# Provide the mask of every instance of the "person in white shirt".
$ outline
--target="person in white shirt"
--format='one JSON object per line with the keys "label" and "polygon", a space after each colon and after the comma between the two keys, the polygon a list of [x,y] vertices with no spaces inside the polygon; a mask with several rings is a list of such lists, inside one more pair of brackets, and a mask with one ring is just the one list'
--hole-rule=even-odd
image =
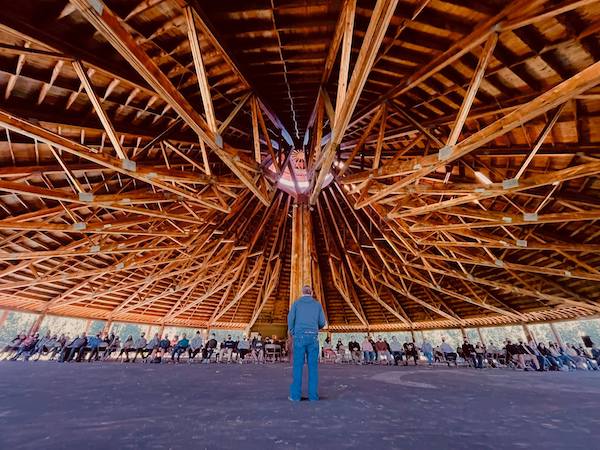
{"label": "person in white shirt", "polygon": [[188,362],[191,363],[195,356],[202,350],[203,344],[203,339],[200,331],[197,331],[195,336],[191,339],[189,348],[188,349]]}
{"label": "person in white shirt", "polygon": [[147,344],[147,342],[145,338],[145,334],[146,333],[142,332],[139,337],[134,343],[133,348],[135,352],[132,362],[135,362],[137,357],[141,352],[142,356],[142,359],[146,359],[144,357],[143,351],[145,348]]}
{"label": "person in white shirt", "polygon": [[242,364],[246,356],[246,355],[250,353],[250,347],[251,343],[246,335],[244,335],[242,339],[238,342],[237,348],[239,356],[238,360],[240,364]]}
{"label": "person in white shirt", "polygon": [[442,342],[440,345],[440,350],[443,354],[446,361],[449,367],[451,362],[454,362],[455,366],[457,365],[457,354],[449,344],[445,342],[445,338],[442,338]]}

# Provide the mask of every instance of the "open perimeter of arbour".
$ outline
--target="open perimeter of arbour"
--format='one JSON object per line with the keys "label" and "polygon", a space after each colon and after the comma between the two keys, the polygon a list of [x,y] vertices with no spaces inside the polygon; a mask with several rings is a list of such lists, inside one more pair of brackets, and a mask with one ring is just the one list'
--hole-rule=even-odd
{"label": "open perimeter of arbour", "polygon": [[[285,336],[287,310],[304,285],[311,285],[326,314],[326,333],[412,332],[442,329],[466,330],[494,326],[528,326],[564,320],[598,318],[600,305],[600,0],[1,0],[0,5],[0,309],[38,314],[29,332],[35,332],[47,317],[61,316],[104,321],[105,332],[115,323],[144,324],[162,333],[168,326]],[[82,393],[88,387],[67,381],[91,375],[90,382],[111,382],[103,392],[119,397],[120,377],[164,376],[170,382],[151,391],[160,398],[181,376],[194,385],[188,368],[125,369],[111,364],[90,368],[55,366],[47,373],[42,364],[33,369],[1,367],[2,387],[36,399],[42,412],[52,400],[40,391],[20,390],[19,380],[50,375]],[[273,387],[286,386],[289,370],[227,367],[225,385],[241,377],[271,377]],[[530,384],[541,395],[569,393],[570,383],[595,393],[591,375]],[[429,389],[414,381],[365,379],[364,383],[386,382],[394,401],[368,402],[366,411],[392,407],[403,400],[399,390]],[[343,370],[326,369],[331,414],[340,410]],[[422,382],[438,389],[471,395],[448,383],[449,374],[430,372]],[[258,399],[233,396],[245,413],[276,415],[279,405],[266,412]],[[455,441],[434,441],[431,447],[485,447],[459,432]],[[282,438],[260,444],[294,447],[292,434],[272,433]],[[204,441],[206,446],[245,446],[232,438]],[[358,428],[360,408],[352,407],[342,420]],[[1,412],[15,419],[23,410],[16,399],[4,396],[14,407]],[[144,434],[149,424],[132,421],[126,432]],[[262,386],[265,405],[282,395]],[[207,385],[222,375],[211,369],[200,376]],[[576,422],[544,423],[571,433]],[[388,445],[402,446],[398,421]],[[454,409],[443,414],[461,417],[478,410]],[[282,426],[293,427],[294,416],[282,412]],[[236,423],[235,414],[223,410],[215,416]],[[147,395],[138,399],[139,408],[154,408]],[[218,390],[206,394],[208,403],[193,405],[208,409]],[[9,447],[25,444],[12,434]],[[583,429],[599,420],[588,414]],[[251,422],[252,430],[261,429],[268,422]],[[365,377],[360,367],[346,376]],[[522,382],[502,374],[505,384]],[[36,446],[48,447],[39,433]],[[155,445],[170,447],[162,436]],[[360,389],[353,397],[372,395]]]}

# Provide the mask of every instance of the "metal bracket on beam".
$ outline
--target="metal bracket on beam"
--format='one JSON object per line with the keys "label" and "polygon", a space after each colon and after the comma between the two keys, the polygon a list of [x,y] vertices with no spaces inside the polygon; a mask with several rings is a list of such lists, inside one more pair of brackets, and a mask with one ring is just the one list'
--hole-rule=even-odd
{"label": "metal bracket on beam", "polygon": [[516,245],[520,247],[527,247],[527,240],[523,240],[519,239],[516,241]]}
{"label": "metal bracket on beam", "polygon": [[97,0],[89,0],[89,3],[92,8],[100,15],[102,14],[104,7],[104,6],[101,1]]}
{"label": "metal bracket on beam", "polygon": [[452,147],[447,145],[446,145],[439,150],[438,155],[438,160],[443,161],[449,159],[452,153]]}
{"label": "metal bracket on beam", "polygon": [[80,201],[85,202],[90,202],[94,201],[94,196],[92,193],[84,192],[80,192],[78,195]]}
{"label": "metal bracket on beam", "polygon": [[502,185],[503,189],[507,190],[508,189],[515,188],[519,186],[519,182],[518,179],[517,179],[511,178],[513,179],[507,179],[502,181]]}
{"label": "metal bracket on beam", "polygon": [[76,222],[78,223],[74,223],[72,227],[74,231],[80,231],[85,230],[87,226],[86,225],[84,222]]}
{"label": "metal bracket on beam", "polygon": [[523,216],[523,220],[533,222],[538,221],[538,214],[536,213],[524,213]]}
{"label": "metal bracket on beam", "polygon": [[123,169],[133,172],[136,172],[136,168],[137,168],[136,162],[128,159],[124,159],[123,161],[122,159],[121,165]]}

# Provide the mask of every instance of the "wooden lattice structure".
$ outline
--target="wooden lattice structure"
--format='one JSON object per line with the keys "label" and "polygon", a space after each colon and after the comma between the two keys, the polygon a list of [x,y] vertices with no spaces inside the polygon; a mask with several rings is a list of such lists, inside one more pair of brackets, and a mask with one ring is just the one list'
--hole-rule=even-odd
{"label": "wooden lattice structure", "polygon": [[330,330],[387,330],[494,325],[590,316],[600,312],[600,178],[600,1],[594,0],[188,0],[25,0],[0,2],[0,307],[51,314],[182,326],[239,328],[284,323],[288,306],[304,282],[312,284],[326,311]]}

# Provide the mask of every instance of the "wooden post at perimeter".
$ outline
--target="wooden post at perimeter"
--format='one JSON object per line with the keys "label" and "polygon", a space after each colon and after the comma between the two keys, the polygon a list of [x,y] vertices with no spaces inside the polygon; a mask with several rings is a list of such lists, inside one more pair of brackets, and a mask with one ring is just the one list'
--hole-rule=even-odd
{"label": "wooden post at perimeter", "polygon": [[9,311],[4,309],[0,315],[0,328],[4,325],[8,317]]}
{"label": "wooden post at perimeter", "polygon": [[479,338],[481,344],[484,345],[485,345],[485,342],[483,336],[481,332],[481,330],[478,326],[477,329],[477,331]]}
{"label": "wooden post at perimeter", "polygon": [[555,339],[556,343],[562,348],[564,347],[563,344],[563,342],[561,336],[554,323],[550,322],[550,327]]}
{"label": "wooden post at perimeter", "polygon": [[29,332],[30,335],[35,333],[39,331],[41,325],[46,315],[45,313],[40,313],[33,324],[30,329]]}

